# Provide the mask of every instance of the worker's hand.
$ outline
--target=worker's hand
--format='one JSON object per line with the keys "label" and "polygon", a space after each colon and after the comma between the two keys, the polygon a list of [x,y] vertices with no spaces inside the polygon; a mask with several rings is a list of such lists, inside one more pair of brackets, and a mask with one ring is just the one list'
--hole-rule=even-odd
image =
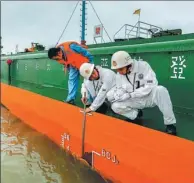
{"label": "worker's hand", "polygon": [[115,95],[115,100],[112,102],[121,102],[126,100],[130,98],[131,98],[131,97],[130,93],[127,93],[123,94],[123,95],[119,97],[118,94],[116,97]]}
{"label": "worker's hand", "polygon": [[122,87],[125,93],[126,92],[132,92],[133,91],[133,87],[131,85],[127,84],[123,84]]}
{"label": "worker's hand", "polygon": [[87,98],[86,97],[82,97],[81,100],[83,104],[86,104],[87,102]]}
{"label": "worker's hand", "polygon": [[116,101],[117,100],[123,96],[126,92],[123,88],[119,87],[121,88],[117,88],[114,93],[114,97]]}
{"label": "worker's hand", "polygon": [[122,101],[124,101],[130,98],[131,98],[131,97],[130,93],[126,93],[122,95],[119,100]]}
{"label": "worker's hand", "polygon": [[93,111],[89,108],[86,108],[85,112],[88,113],[92,112]]}

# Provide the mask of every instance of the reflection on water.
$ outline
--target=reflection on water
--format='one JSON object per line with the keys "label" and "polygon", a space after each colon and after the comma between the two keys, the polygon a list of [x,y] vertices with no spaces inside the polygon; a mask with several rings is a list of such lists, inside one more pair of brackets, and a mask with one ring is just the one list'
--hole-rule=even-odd
{"label": "reflection on water", "polygon": [[101,178],[98,174],[72,156],[67,154],[51,141],[46,137],[32,129],[26,125],[14,116],[9,113],[5,108],[1,107],[1,183],[105,183],[106,181]]}

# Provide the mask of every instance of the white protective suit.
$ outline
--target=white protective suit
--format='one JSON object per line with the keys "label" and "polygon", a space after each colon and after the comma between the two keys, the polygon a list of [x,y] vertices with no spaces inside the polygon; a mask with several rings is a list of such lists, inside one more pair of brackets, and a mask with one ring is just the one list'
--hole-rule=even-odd
{"label": "white protective suit", "polygon": [[158,82],[156,76],[154,72],[148,63],[144,61],[138,61],[134,60],[134,63],[132,67],[132,72],[127,75],[122,75],[117,72],[116,79],[116,86],[107,93],[107,97],[110,102],[113,102],[111,107],[114,112],[122,115],[132,120],[136,118],[138,113],[138,109],[142,109],[144,108],[158,106],[163,115],[164,120],[164,124],[167,125],[177,123],[173,112],[171,100],[168,92],[166,88],[162,86],[158,86]]}
{"label": "white protective suit", "polygon": [[81,93],[83,98],[84,94],[84,92],[86,92],[86,96],[89,101],[90,99],[90,95],[92,98],[92,103],[90,107],[90,108],[92,111],[96,111],[104,102],[105,101],[107,92],[113,88],[115,86],[116,82],[116,73],[109,69],[103,68],[100,66],[96,66],[97,69],[99,73],[100,78],[97,80],[89,81],[91,80],[84,79],[84,81],[82,84]]}

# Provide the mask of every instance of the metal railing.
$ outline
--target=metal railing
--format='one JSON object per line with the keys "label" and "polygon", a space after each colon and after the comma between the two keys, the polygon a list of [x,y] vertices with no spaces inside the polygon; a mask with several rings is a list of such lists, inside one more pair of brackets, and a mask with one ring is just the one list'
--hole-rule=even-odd
{"label": "metal railing", "polygon": [[[124,24],[114,35],[114,39],[124,38],[125,39],[136,38],[140,37],[143,38],[149,38],[153,35],[152,34],[157,32],[163,30],[162,28],[157,26],[140,21],[139,21],[134,25]],[[122,32],[120,31],[123,31],[124,29],[124,37],[118,37],[118,34]]]}

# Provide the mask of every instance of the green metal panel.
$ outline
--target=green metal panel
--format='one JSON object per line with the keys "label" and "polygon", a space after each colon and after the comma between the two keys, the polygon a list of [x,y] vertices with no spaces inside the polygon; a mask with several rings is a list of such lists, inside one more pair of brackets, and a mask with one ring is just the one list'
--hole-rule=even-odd
{"label": "green metal panel", "polygon": [[38,76],[35,67],[35,59],[14,59],[14,61],[11,66],[12,86],[13,85],[22,88],[24,88],[28,90],[31,90],[35,92],[39,93],[36,87],[38,84]]}
{"label": "green metal panel", "polygon": [[[56,61],[51,60],[47,59],[40,59],[45,63],[40,63],[39,61],[40,67],[40,68],[38,72],[40,77],[39,76],[40,84],[43,85],[51,85],[56,87],[60,87],[64,88],[64,85],[67,81],[68,77],[65,76],[64,69],[64,67],[56,62]],[[68,76],[68,74],[66,75]]]}
{"label": "green metal panel", "polygon": [[12,77],[14,80],[18,80],[31,83],[36,83],[38,82],[37,77],[37,73],[35,68],[34,70],[35,66],[35,59],[30,59],[32,60],[23,59],[25,60],[16,60],[16,61],[14,60],[12,67],[12,74],[11,72]]}
{"label": "green metal panel", "polygon": [[8,66],[6,62],[5,61],[1,61],[1,81],[5,83],[8,83]]}

